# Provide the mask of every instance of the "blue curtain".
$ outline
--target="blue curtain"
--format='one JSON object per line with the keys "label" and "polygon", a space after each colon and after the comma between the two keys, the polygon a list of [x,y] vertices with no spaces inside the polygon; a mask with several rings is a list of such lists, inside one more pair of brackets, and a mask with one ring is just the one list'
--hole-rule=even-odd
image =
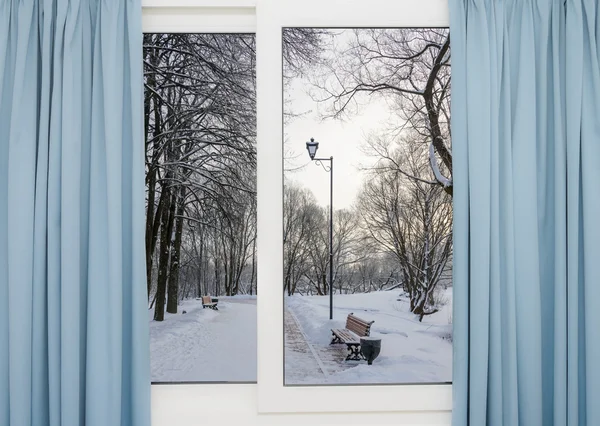
{"label": "blue curtain", "polygon": [[455,227],[454,396],[454,425],[567,426],[600,426],[600,8],[596,0],[450,0],[452,60],[452,125],[454,160]]}
{"label": "blue curtain", "polygon": [[139,0],[0,0],[0,425],[15,426],[41,425],[146,426],[150,423],[150,387],[144,251],[144,178],[141,5]]}

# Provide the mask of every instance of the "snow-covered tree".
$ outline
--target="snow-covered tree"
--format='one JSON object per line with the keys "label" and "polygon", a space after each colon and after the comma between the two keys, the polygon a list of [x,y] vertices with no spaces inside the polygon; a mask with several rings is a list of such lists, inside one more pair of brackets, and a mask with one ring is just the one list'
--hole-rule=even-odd
{"label": "snow-covered tree", "polygon": [[[147,208],[146,213],[146,254],[148,295],[155,307],[155,320],[163,320],[165,304],[168,312],[176,313],[178,301],[193,288],[200,294],[234,294],[239,291],[243,271],[254,266],[255,258],[253,254],[256,229],[255,223],[256,109],[254,36],[238,34],[145,34],[144,41],[145,111]],[[198,281],[191,286],[189,279]]]}

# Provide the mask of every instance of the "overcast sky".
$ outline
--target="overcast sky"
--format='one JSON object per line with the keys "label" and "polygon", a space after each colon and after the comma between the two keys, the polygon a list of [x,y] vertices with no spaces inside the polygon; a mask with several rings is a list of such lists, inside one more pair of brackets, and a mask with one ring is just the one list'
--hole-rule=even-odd
{"label": "overcast sky", "polygon": [[[283,149],[296,156],[290,163],[296,166],[305,165],[300,171],[286,172],[286,178],[310,188],[321,205],[325,206],[329,205],[329,175],[319,166],[311,162],[306,149],[306,143],[312,136],[319,144],[317,157],[334,157],[334,209],[348,208],[352,205],[360,188],[364,174],[360,172],[359,166],[373,162],[360,151],[368,134],[384,127],[390,116],[389,106],[378,97],[364,98],[369,100],[359,110],[359,114],[350,116],[344,121],[329,119],[322,121],[319,116],[318,106],[306,92],[310,87],[310,83],[305,79],[296,79],[287,91],[292,101],[291,107],[294,112],[311,111],[294,119],[283,127],[287,143]],[[344,37],[344,33],[336,37]]]}

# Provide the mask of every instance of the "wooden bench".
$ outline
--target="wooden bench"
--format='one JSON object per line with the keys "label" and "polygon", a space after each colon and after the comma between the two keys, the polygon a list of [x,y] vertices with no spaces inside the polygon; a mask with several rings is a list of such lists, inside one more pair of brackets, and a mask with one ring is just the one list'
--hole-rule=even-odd
{"label": "wooden bench", "polygon": [[352,312],[347,317],[345,329],[331,329],[333,336],[330,344],[339,343],[346,344],[349,352],[345,360],[360,360],[364,358],[360,352],[360,337],[370,336],[370,328],[374,321],[366,321],[357,317]]}
{"label": "wooden bench", "polygon": [[209,296],[202,296],[202,305],[203,309],[207,307],[214,310],[218,310],[217,303],[218,302],[212,302],[212,298]]}

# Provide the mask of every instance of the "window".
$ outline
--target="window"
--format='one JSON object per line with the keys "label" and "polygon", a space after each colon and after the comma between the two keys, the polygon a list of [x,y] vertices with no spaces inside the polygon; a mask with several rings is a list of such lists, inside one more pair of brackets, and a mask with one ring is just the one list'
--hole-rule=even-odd
{"label": "window", "polygon": [[285,385],[336,385],[450,383],[452,376],[452,220],[450,128],[450,68],[449,29],[445,28],[331,28],[289,27],[283,29],[284,190],[283,211],[284,268],[283,272]]}
{"label": "window", "polygon": [[145,33],[144,38],[144,99],[146,150],[146,255],[150,332],[151,375],[153,383],[202,382],[256,382],[256,125],[255,34]]}
{"label": "window", "polygon": [[[280,422],[288,424],[306,424],[307,420],[321,422],[384,422],[421,423],[450,425],[450,390],[448,386],[417,386],[410,389],[409,394],[399,394],[394,387],[371,387],[367,395],[360,389],[348,389],[360,393],[345,399],[345,407],[357,398],[366,411],[400,411],[395,413],[345,414],[313,414],[306,416],[279,414],[264,416],[257,414],[257,402],[260,412],[330,411],[343,401],[341,396],[324,389],[283,389],[283,345],[281,285],[282,246],[277,227],[282,218],[275,213],[281,211],[282,196],[281,151],[281,129],[276,121],[264,108],[273,107],[270,113],[280,117],[281,93],[278,86],[277,66],[280,62],[280,35],[282,26],[355,26],[374,25],[384,27],[407,26],[448,26],[447,3],[437,0],[393,2],[385,0],[368,2],[347,1],[347,9],[339,11],[327,2],[310,1],[293,3],[286,1],[275,2],[258,0],[257,10],[254,0],[176,0],[144,0],[144,32],[199,32],[248,33],[257,31],[258,107],[258,186],[263,192],[258,194],[258,253],[267,252],[270,259],[259,262],[258,271],[260,298],[258,303],[259,365],[258,385],[184,384],[152,387],[153,424],[160,426],[173,424],[192,425],[200,421],[237,422],[241,424],[268,424]],[[280,7],[287,7],[287,16],[294,15],[296,19],[282,22]],[[403,12],[399,14],[397,2],[402,4]],[[264,146],[271,146],[270,150],[260,150]],[[261,229],[271,230],[263,234]]]}

